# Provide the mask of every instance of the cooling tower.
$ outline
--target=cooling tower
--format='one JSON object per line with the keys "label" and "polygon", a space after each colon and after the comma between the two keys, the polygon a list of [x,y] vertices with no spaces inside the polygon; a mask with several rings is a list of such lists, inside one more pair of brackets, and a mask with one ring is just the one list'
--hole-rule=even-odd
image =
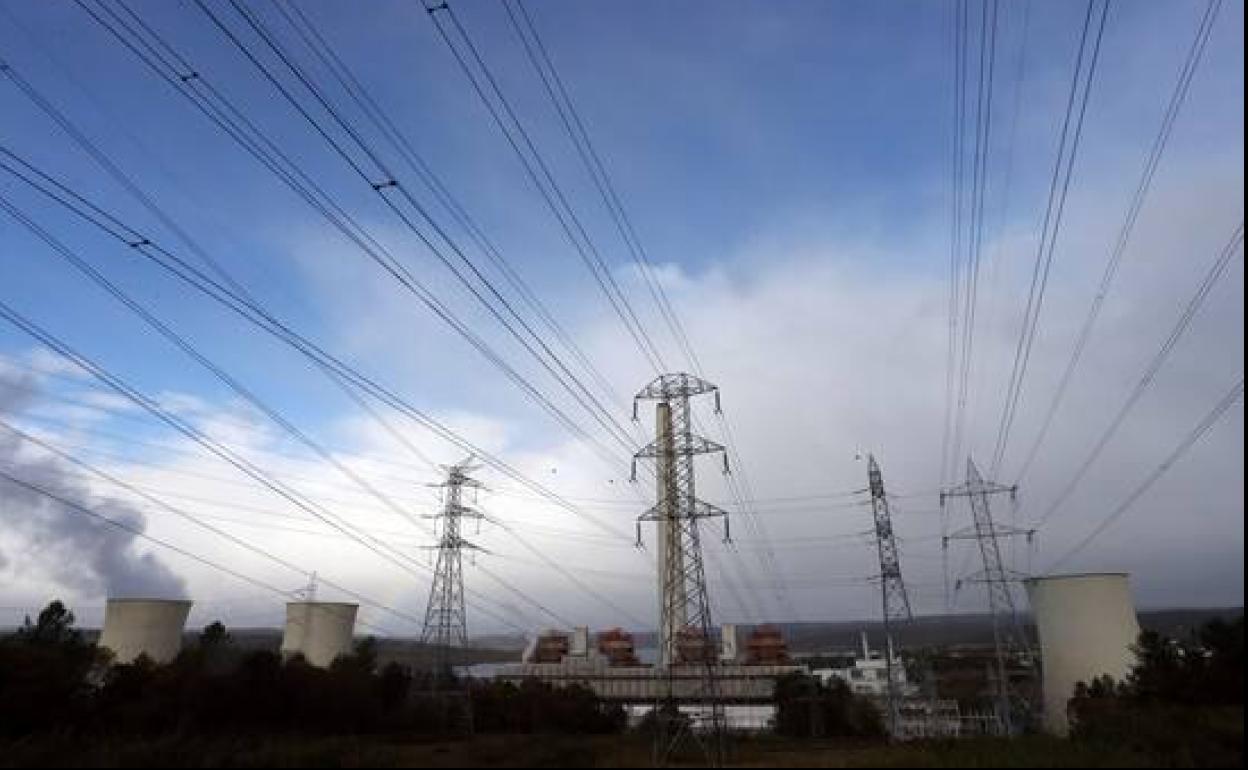
{"label": "cooling tower", "polygon": [[181,648],[183,629],[192,604],[190,600],[133,599],[107,599],[104,624],[98,645],[111,651],[114,663],[130,663],[143,654],[156,663],[168,663],[176,657]]}
{"label": "cooling tower", "polygon": [[287,614],[281,649],[282,654],[286,657],[301,654],[310,665],[327,668],[337,657],[352,653],[353,631],[358,605],[346,603],[328,602],[289,602],[287,606]]}
{"label": "cooling tower", "polygon": [[723,624],[721,627],[721,648],[720,661],[726,663],[736,663],[740,656],[740,648],[738,627],[734,624]]}
{"label": "cooling tower", "polygon": [[1125,573],[1105,573],[1049,576],[1026,580],[1026,585],[1039,637],[1043,673],[1044,721],[1047,731],[1065,736],[1069,729],[1067,707],[1078,681],[1090,682],[1094,678],[1108,674],[1118,680],[1124,679],[1135,661],[1130,648],[1136,641],[1140,630]]}

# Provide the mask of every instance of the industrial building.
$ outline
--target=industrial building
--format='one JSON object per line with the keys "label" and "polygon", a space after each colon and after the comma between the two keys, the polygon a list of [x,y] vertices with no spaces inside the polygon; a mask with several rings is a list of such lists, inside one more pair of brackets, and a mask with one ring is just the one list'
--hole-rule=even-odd
{"label": "industrial building", "polygon": [[113,663],[123,664],[132,662],[142,655],[157,663],[167,663],[173,660],[181,650],[184,627],[192,604],[189,600],[122,598],[109,598],[106,604],[104,625],[98,643],[100,647],[111,651]]}
{"label": "industrial building", "polygon": [[1135,661],[1131,648],[1136,642],[1140,629],[1125,573],[1091,573],[1037,577],[1025,581],[1038,633],[1042,663],[1043,719],[1045,730],[1063,736],[1069,733],[1068,703],[1078,682],[1088,682],[1106,674],[1117,680],[1125,679]]}
{"label": "industrial building", "polygon": [[[558,686],[577,684],[589,688],[602,699],[619,703],[652,706],[657,699],[670,693],[676,701],[687,701],[692,704],[704,699],[704,666],[696,657],[706,648],[700,641],[680,647],[682,659],[665,668],[640,662],[631,635],[617,628],[598,633],[592,643],[588,627],[579,627],[571,631],[546,630],[532,640],[522,656],[522,663],[501,666],[494,678],[518,684],[526,679],[534,679]],[[775,678],[804,670],[804,666],[790,664],[782,637],[776,629],[764,627],[753,630],[742,646],[737,626],[728,625],[721,628],[716,669],[716,681],[722,702],[739,706],[769,704],[774,700]],[[739,717],[756,721],[758,716],[744,709]]]}
{"label": "industrial building", "polygon": [[866,632],[862,632],[859,653],[842,665],[813,667],[808,672],[827,684],[834,680],[842,681],[857,695],[871,699],[882,709],[886,708],[889,694],[888,677],[892,673],[895,694],[898,699],[898,716],[895,726],[890,719],[889,726],[897,739],[944,737],[957,737],[963,733],[963,716],[956,700],[938,699],[923,695],[918,685],[910,681],[904,666],[894,651],[891,639],[887,639],[883,650],[871,650]]}
{"label": "industrial building", "polygon": [[311,666],[328,667],[336,658],[352,653],[354,626],[359,605],[347,603],[315,601],[300,601],[287,603],[286,621],[280,650],[285,659],[300,654]]}
{"label": "industrial building", "polygon": [[[861,636],[861,655],[854,658],[847,666],[812,668],[810,674],[819,678],[826,684],[835,679],[844,681],[855,694],[882,699],[888,695],[888,673],[891,668],[894,683],[902,697],[912,697],[918,694],[918,687],[908,681],[905,669],[894,654],[891,639],[887,640],[884,651],[873,651],[869,646],[867,634],[863,632]],[[888,664],[891,657],[893,665]]]}

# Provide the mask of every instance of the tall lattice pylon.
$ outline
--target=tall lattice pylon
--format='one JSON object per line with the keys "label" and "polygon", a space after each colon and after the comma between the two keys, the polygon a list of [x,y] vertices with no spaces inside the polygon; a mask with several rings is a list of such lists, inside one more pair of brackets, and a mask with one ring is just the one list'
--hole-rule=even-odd
{"label": "tall lattice pylon", "polygon": [[874,455],[868,455],[868,480],[874,523],[874,529],[880,567],[878,578],[881,587],[886,664],[887,690],[886,688],[890,735],[899,737],[901,694],[898,690],[898,678],[893,643],[893,632],[912,620],[912,610],[901,572],[899,553],[892,525],[889,503],[885,490],[882,473]]}
{"label": "tall lattice pylon", "polygon": [[443,490],[443,507],[440,513],[433,515],[441,524],[441,533],[436,548],[437,560],[421,637],[422,643],[433,650],[433,682],[448,674],[450,667],[450,649],[467,645],[467,621],[464,596],[462,554],[463,550],[482,550],[461,535],[461,525],[464,519],[482,519],[482,514],[464,503],[464,489],[481,489],[481,483],[468,475],[480,467],[471,464],[471,458],[460,463],[444,467],[447,471],[446,481],[433,485]]}
{"label": "tall lattice pylon", "polygon": [[[641,522],[656,522],[659,596],[659,669],[666,682],[654,711],[654,762],[663,767],[684,744],[694,742],[703,750],[706,766],[722,766],[726,757],[726,721],[718,684],[719,653],[712,632],[713,628],[698,523],[707,518],[723,518],[728,536],[727,512],[696,498],[694,458],[701,454],[721,453],[727,473],[727,458],[722,445],[692,433],[691,397],[713,394],[717,413],[720,401],[716,386],[691,374],[663,374],[638,393],[634,402],[634,420],[639,400],[656,400],[656,439],[636,453],[632,477],[636,477],[636,459],[652,459],[656,462],[657,503],[638,518],[638,543],[641,539]],[[679,704],[694,704],[706,721],[696,726],[680,715]]]}
{"label": "tall lattice pylon", "polygon": [[953,532],[944,538],[944,545],[955,539],[976,540],[982,559],[982,570],[958,581],[984,584],[987,593],[993,633],[996,700],[996,712],[1002,731],[1009,736],[1018,732],[1031,716],[1030,698],[1019,693],[1010,683],[1008,667],[1011,661],[1022,661],[1029,665],[1032,657],[1013,597],[1012,584],[1028,576],[1006,568],[1001,555],[1000,538],[1019,536],[1033,537],[1035,531],[1021,529],[996,522],[991,515],[990,496],[1007,493],[1013,498],[1017,493],[1017,486],[1005,486],[983,479],[972,459],[968,459],[966,484],[941,492],[941,506],[951,497],[969,497],[973,523],[971,527]]}

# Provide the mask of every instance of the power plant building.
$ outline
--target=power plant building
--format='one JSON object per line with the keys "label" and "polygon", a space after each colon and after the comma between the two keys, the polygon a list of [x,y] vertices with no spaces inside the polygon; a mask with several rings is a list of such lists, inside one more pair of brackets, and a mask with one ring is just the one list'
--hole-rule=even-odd
{"label": "power plant building", "polygon": [[142,655],[157,663],[167,663],[173,660],[181,650],[183,633],[192,602],[186,600],[109,598],[106,604],[104,625],[97,645],[111,651],[113,663],[131,663]]}
{"label": "power plant building", "polygon": [[358,605],[349,603],[309,601],[287,603],[286,621],[281,647],[283,658],[301,654],[310,665],[324,668],[329,666],[335,659],[352,652],[354,628]]}
{"label": "power plant building", "polygon": [[[704,667],[697,661],[669,666],[652,666],[639,661],[631,635],[617,628],[598,633],[594,645],[588,645],[589,630],[583,627],[570,631],[545,630],[528,645],[520,663],[500,667],[495,679],[518,684],[526,679],[536,679],[556,686],[583,685],[601,698],[626,704],[651,704],[671,686],[674,699],[695,702],[703,697]],[[748,635],[742,655],[737,626],[726,626],[722,631],[715,676],[720,696],[726,703],[747,704],[769,703],[773,700],[775,678],[804,670],[803,666],[791,665],[778,630],[763,627]]]}
{"label": "power plant building", "polygon": [[1125,573],[1098,573],[1038,577],[1025,581],[1039,638],[1043,675],[1044,724],[1047,731],[1064,736],[1069,732],[1068,704],[1079,681],[1088,682],[1105,674],[1122,681],[1135,663],[1131,647],[1136,642],[1140,629]]}

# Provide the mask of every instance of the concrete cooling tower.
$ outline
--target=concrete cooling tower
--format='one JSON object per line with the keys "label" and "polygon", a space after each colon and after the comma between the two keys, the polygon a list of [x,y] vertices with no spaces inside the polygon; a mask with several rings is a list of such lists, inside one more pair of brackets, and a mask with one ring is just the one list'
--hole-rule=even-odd
{"label": "concrete cooling tower", "polygon": [[354,626],[358,605],[345,602],[288,602],[286,621],[281,648],[284,657],[302,654],[309,664],[319,667],[327,667],[338,657],[352,652]]}
{"label": "concrete cooling tower", "polygon": [[107,599],[104,624],[98,645],[111,651],[114,663],[130,663],[143,654],[157,663],[168,663],[176,657],[181,648],[183,631],[192,603],[187,600],[137,599]]}
{"label": "concrete cooling tower", "polygon": [[1069,730],[1067,706],[1078,681],[1087,682],[1107,674],[1119,681],[1126,677],[1134,663],[1134,656],[1130,649],[1137,639],[1140,629],[1128,585],[1128,575],[1124,573],[1103,573],[1048,576],[1025,581],[1039,637],[1043,673],[1044,721],[1047,731],[1064,736]]}

